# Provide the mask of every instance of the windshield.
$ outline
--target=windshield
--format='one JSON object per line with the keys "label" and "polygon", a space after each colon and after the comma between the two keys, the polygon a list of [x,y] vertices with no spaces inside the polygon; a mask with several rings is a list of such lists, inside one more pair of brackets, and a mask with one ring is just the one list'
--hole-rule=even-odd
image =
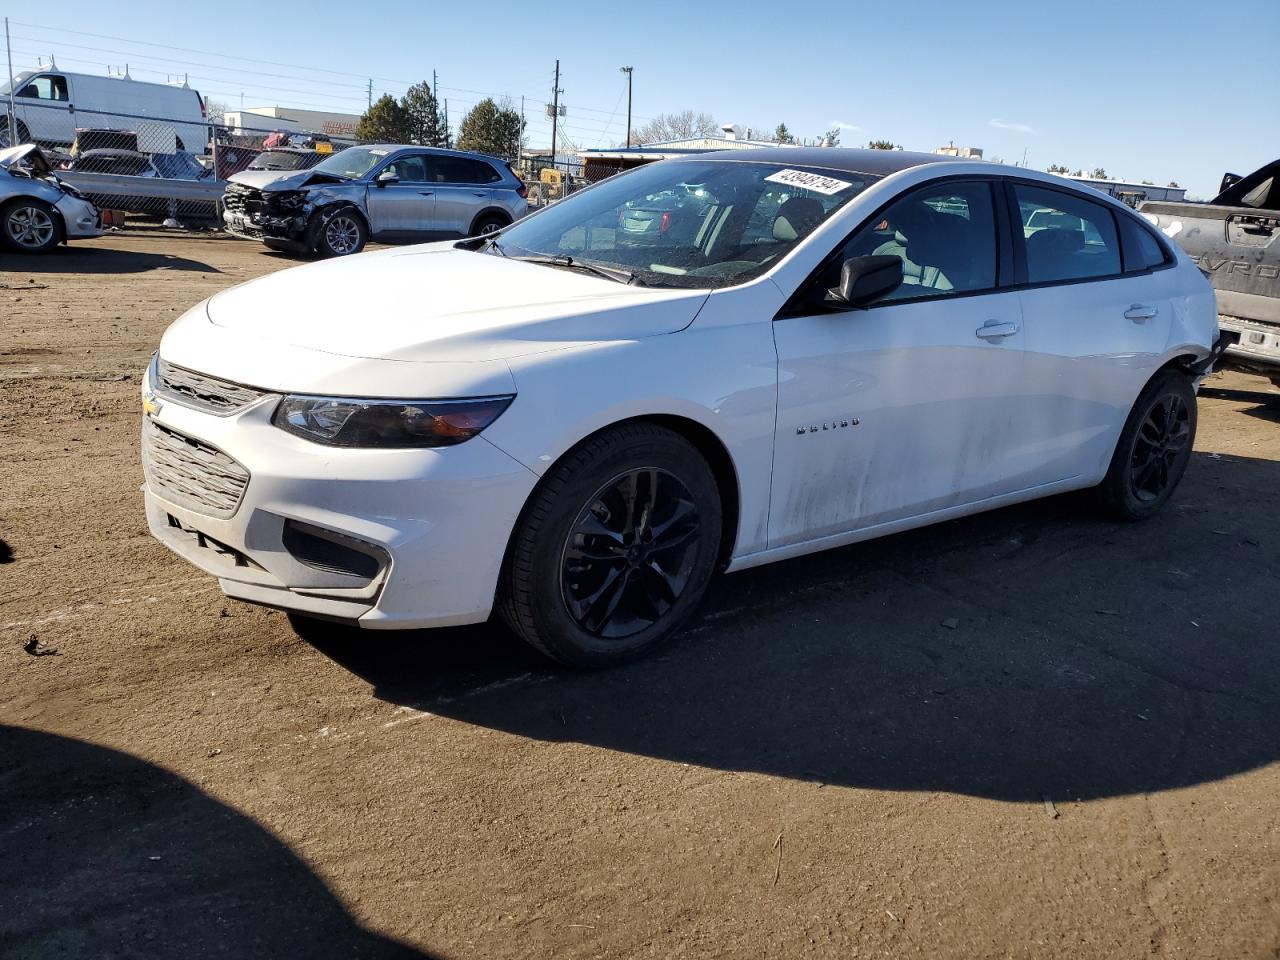
{"label": "windshield", "polygon": [[390,150],[361,147],[352,147],[332,155],[312,168],[314,171],[354,179],[362,177],[384,160]]}
{"label": "windshield", "polygon": [[869,175],[772,163],[702,159],[660,162],[618,175],[511,226],[499,238],[500,251],[509,257],[569,257],[574,263],[603,265],[631,273],[644,285],[713,288],[741,283],[764,272],[796,246],[834,212],[878,178]]}
{"label": "windshield", "polygon": [[288,151],[266,151],[253,160],[249,165],[248,169],[255,170],[301,170],[309,167],[314,154]]}

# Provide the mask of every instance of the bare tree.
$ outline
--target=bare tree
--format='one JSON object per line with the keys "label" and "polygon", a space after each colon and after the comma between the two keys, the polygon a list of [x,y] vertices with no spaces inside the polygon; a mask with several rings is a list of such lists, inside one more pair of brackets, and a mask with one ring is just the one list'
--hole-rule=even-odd
{"label": "bare tree", "polygon": [[685,110],[678,113],[662,114],[654,118],[633,133],[632,141],[640,144],[671,140],[700,138],[718,134],[720,129],[713,117],[708,113]]}
{"label": "bare tree", "polygon": [[225,124],[225,116],[228,108],[225,103],[206,98],[205,103],[206,116],[208,121],[221,126]]}

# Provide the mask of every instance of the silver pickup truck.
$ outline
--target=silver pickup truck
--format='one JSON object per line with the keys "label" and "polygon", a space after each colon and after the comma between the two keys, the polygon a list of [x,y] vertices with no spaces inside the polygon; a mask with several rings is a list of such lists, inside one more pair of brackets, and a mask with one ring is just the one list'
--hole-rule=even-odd
{"label": "silver pickup truck", "polygon": [[1138,209],[1168,236],[1177,242],[1202,269],[1215,289],[1221,331],[1229,342],[1225,352],[1263,368],[1275,384],[1280,385],[1280,159],[1244,177],[1226,174],[1218,195],[1207,204],[1147,201]]}

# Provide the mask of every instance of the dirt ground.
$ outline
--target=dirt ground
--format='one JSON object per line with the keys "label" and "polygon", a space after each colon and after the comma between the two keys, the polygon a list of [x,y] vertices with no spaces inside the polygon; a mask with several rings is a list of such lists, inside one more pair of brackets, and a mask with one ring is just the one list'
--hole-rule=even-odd
{"label": "dirt ground", "polygon": [[[138,377],[168,322],[220,288],[290,264],[251,243],[156,234],[86,241],[48,258],[0,259],[0,956],[11,957],[1074,957],[1280,958],[1280,393],[1261,377],[1230,370],[1205,384],[1195,459],[1169,510],[1145,526],[1101,521],[1083,497],[1061,497],[719,579],[697,625],[657,659],[596,676],[559,673],[493,626],[408,634],[293,633],[285,616],[223,599],[214,582],[148,538],[140,498]],[[57,655],[26,653],[31,637]]]}

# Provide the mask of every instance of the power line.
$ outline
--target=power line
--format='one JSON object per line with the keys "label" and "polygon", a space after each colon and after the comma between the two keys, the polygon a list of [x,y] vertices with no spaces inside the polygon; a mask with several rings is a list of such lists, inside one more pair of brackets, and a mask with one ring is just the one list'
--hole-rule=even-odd
{"label": "power line", "polygon": [[[334,70],[310,65],[293,64],[240,56],[218,52],[138,40],[47,25],[11,20],[10,24],[61,33],[67,33],[107,40],[112,40],[129,44],[172,50],[189,53],[196,53],[248,62],[308,71],[355,77],[363,81],[367,79],[366,75]],[[409,86],[409,82],[385,77],[374,77],[373,79]]]}

